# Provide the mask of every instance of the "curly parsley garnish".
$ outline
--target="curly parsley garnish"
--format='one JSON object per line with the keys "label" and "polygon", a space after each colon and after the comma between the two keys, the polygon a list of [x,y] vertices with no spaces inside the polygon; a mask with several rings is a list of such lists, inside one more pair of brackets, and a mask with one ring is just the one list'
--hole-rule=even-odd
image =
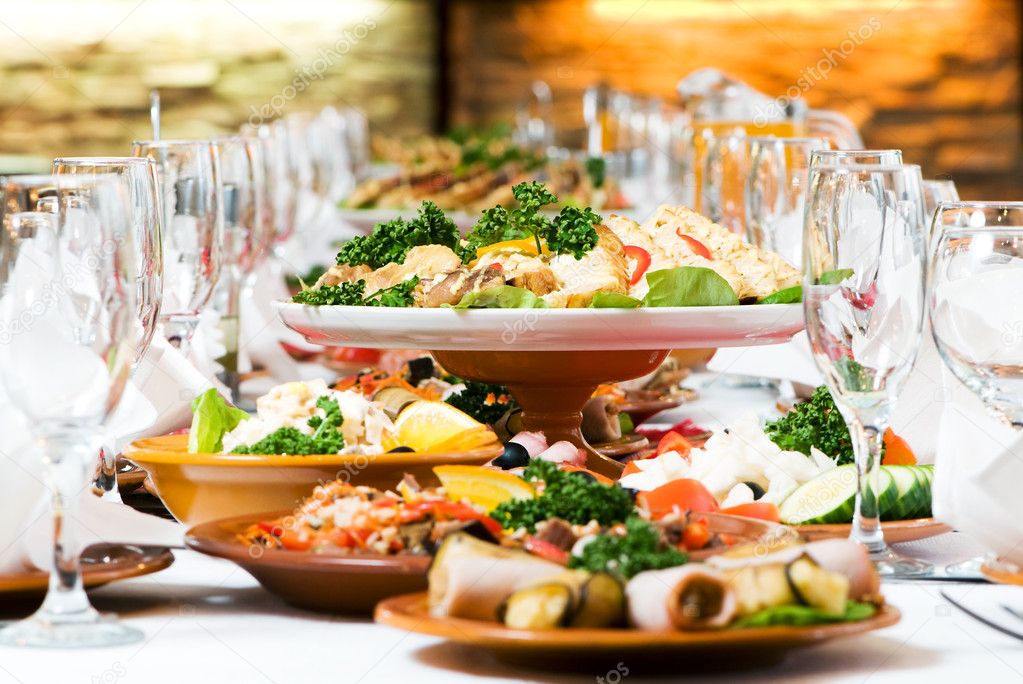
{"label": "curly parsley garnish", "polygon": [[665,543],[658,531],[649,523],[642,519],[634,516],[625,521],[625,535],[603,534],[599,535],[583,547],[581,555],[573,555],[569,558],[568,567],[582,569],[592,572],[605,571],[619,576],[627,580],[641,572],[672,567],[684,564],[689,560],[687,554],[672,546]]}
{"label": "curly parsley garnish", "polygon": [[346,282],[335,285],[328,285],[301,291],[293,296],[293,302],[316,306],[327,305],[370,306],[387,307],[403,307],[412,306],[414,302],[412,292],[420,281],[417,276],[393,286],[379,290],[366,297],[365,292],[365,281]]}
{"label": "curly parsley garnish", "polygon": [[854,463],[852,442],[848,428],[826,385],[816,388],[808,400],[798,403],[783,417],[765,424],[764,430],[771,440],[783,450],[800,452],[809,455],[811,447],[815,447],[828,456],[837,459],[838,464]]}
{"label": "curly parsley garnish", "polygon": [[364,264],[376,269],[390,263],[403,263],[408,253],[413,247],[434,244],[446,246],[457,252],[460,244],[460,233],[456,226],[437,205],[429,201],[423,201],[416,218],[410,221],[399,218],[376,226],[372,234],[353,238],[342,246],[336,257],[337,264],[359,265]]}
{"label": "curly parsley garnish", "polygon": [[576,524],[585,524],[595,519],[603,527],[624,521],[633,514],[634,507],[632,499],[627,491],[616,485],[606,485],[586,478],[578,474],[559,470],[556,464],[535,458],[525,468],[522,478],[528,481],[544,481],[544,490],[540,496],[532,499],[506,501],[495,508],[490,515],[501,523],[505,529],[517,529],[522,527],[532,532],[538,522],[554,517]]}
{"label": "curly parsley garnish", "polygon": [[445,402],[455,407],[479,421],[486,424],[492,424],[499,420],[509,409],[516,408],[517,404],[506,387],[473,381],[465,381],[465,389],[448,397]]}
{"label": "curly parsley garnish", "polygon": [[308,419],[307,426],[314,429],[313,435],[308,435],[293,427],[282,427],[253,444],[238,446],[230,453],[239,454],[281,454],[292,455],[335,454],[344,448],[344,439],[340,429],[343,419],[337,400],[326,396],[320,396],[316,402],[316,406],[325,412],[323,416],[315,415]]}

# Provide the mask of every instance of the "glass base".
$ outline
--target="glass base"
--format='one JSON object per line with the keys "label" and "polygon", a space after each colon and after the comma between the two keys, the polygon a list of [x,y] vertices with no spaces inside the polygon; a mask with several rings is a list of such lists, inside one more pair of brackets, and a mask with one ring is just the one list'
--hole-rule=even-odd
{"label": "glass base", "polygon": [[869,557],[878,573],[882,578],[891,579],[916,578],[933,574],[934,566],[929,563],[899,555],[888,547],[884,547],[881,551],[870,552]]}
{"label": "glass base", "polygon": [[28,618],[7,625],[0,630],[0,645],[24,647],[49,648],[87,648],[122,645],[139,642],[144,638],[144,632],[119,622],[114,615],[103,615],[91,608],[87,611],[73,616],[64,615],[56,619],[41,610]]}
{"label": "glass base", "polygon": [[945,571],[946,575],[953,578],[976,578],[982,575],[981,570],[984,563],[993,559],[982,557],[976,557],[971,559],[946,566]]}

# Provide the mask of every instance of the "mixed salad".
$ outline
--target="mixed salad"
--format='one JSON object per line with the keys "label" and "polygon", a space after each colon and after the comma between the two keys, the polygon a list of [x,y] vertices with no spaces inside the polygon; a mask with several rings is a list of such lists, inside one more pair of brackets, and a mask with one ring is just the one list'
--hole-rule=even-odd
{"label": "mixed salad", "polygon": [[544,209],[555,205],[559,198],[540,182],[524,182],[511,188],[518,207],[510,210],[501,205],[488,208],[465,238],[437,204],[424,200],[417,217],[409,221],[399,218],[377,225],[371,235],[355,237],[342,245],[334,264],[316,283],[294,295],[294,301],[309,305],[478,308],[626,308],[788,303],[801,301],[800,273],[777,255],[752,246],[727,229],[683,207],[662,207],[643,225],[619,216],[601,217],[588,208],[564,206],[553,217]]}

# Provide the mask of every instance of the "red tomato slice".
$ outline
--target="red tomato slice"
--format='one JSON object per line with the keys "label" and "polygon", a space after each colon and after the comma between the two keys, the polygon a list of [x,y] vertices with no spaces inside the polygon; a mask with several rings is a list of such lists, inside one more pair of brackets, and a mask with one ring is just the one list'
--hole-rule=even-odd
{"label": "red tomato slice", "polygon": [[655,489],[645,492],[640,492],[637,496],[637,502],[651,512],[651,518],[658,519],[675,511],[684,512],[717,512],[719,508],[716,498],[698,480],[682,478],[670,481]]}
{"label": "red tomato slice", "polygon": [[550,542],[532,536],[528,536],[523,540],[524,548],[531,553],[541,558],[563,565],[567,565],[569,557],[569,553]]}
{"label": "red tomato slice", "polygon": [[752,502],[723,509],[719,512],[726,514],[754,518],[774,522],[780,522],[780,517],[778,509],[776,505],[772,503],[758,502]]}
{"label": "red tomato slice", "polygon": [[884,453],[882,461],[882,465],[914,465],[918,462],[914,453],[906,440],[894,433],[891,428],[887,428],[884,434],[883,440],[884,444]]}
{"label": "red tomato slice", "polygon": [[331,350],[330,354],[333,361],[358,363],[375,364],[379,362],[381,355],[381,351],[377,349],[373,349],[352,347],[339,347]]}
{"label": "red tomato slice", "polygon": [[706,524],[700,522],[688,523],[683,531],[682,544],[687,550],[694,551],[704,548],[710,540],[711,534]]}
{"label": "red tomato slice", "polygon": [[305,551],[312,547],[312,539],[308,534],[303,531],[297,531],[289,529],[283,529],[281,535],[279,535],[280,541],[283,547],[288,550]]}
{"label": "red tomato slice", "polygon": [[673,431],[668,431],[659,441],[656,450],[656,454],[659,455],[671,451],[675,451],[684,457],[688,457],[692,447],[690,443],[684,436],[677,432]]}
{"label": "red tomato slice", "polygon": [[687,243],[694,253],[709,260],[713,260],[712,252],[700,241],[682,232],[682,228],[678,228],[676,231],[677,236],[682,239]]}
{"label": "red tomato slice", "polygon": [[630,278],[630,285],[634,285],[638,283],[648,269],[651,263],[651,256],[648,251],[638,246],[632,245],[626,245],[624,248],[625,257],[636,260],[636,266]]}

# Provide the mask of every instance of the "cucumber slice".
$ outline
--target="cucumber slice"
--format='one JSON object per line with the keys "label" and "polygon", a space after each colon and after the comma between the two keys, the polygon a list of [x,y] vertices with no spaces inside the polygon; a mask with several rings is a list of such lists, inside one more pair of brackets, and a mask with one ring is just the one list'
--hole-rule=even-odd
{"label": "cucumber slice", "polygon": [[779,506],[780,521],[789,524],[820,524],[849,522],[852,518],[857,487],[857,471],[855,465],[847,464],[832,469],[803,484],[791,493]]}
{"label": "cucumber slice", "polygon": [[888,515],[896,505],[899,495],[899,491],[896,483],[891,473],[882,466],[879,471],[878,478],[879,489],[878,500],[878,514],[879,518],[883,518]]}
{"label": "cucumber slice", "polygon": [[914,511],[912,517],[915,518],[932,517],[932,510],[931,512],[932,502],[933,465],[919,465],[915,466],[911,466],[917,474],[920,481],[920,505],[918,509]]}
{"label": "cucumber slice", "polygon": [[900,520],[907,519],[924,504],[923,495],[924,488],[921,484],[921,476],[909,466],[882,466],[882,470],[888,473],[892,477],[897,489],[897,498],[894,505],[882,517],[886,520]]}

